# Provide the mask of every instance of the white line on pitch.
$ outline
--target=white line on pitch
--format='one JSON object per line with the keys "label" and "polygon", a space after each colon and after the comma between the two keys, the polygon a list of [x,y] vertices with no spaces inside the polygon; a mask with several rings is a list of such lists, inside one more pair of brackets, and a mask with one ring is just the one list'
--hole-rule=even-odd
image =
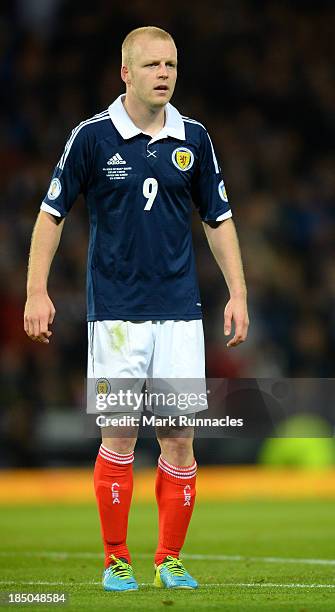
{"label": "white line on pitch", "polygon": [[324,559],[302,558],[287,558],[267,556],[263,557],[252,556],[248,557],[249,556],[231,555],[233,556],[225,555],[213,555],[191,554],[184,554],[183,557],[188,559],[199,560],[228,561],[247,561],[267,563],[281,563],[285,564],[287,563],[298,564],[325,565],[335,565],[335,559]]}
{"label": "white line on pitch", "polygon": [[[253,583],[209,583],[201,584],[200,587],[244,587],[251,588],[255,587],[272,588],[301,588],[305,589],[312,588],[321,588],[330,589],[335,588],[335,584],[320,584],[314,583],[310,584],[292,583],[262,583],[257,582]],[[66,587],[75,586],[94,586],[98,585],[101,586],[101,581],[82,582],[46,581],[0,581],[0,585],[38,586],[68,586]],[[139,586],[153,586],[153,583],[140,583]]]}
{"label": "white line on pitch", "polygon": [[[315,565],[335,565],[335,559],[292,558],[288,558],[268,556],[263,557],[234,555],[217,555],[195,554],[190,554],[184,553],[181,558],[192,560],[219,561],[244,561],[260,563],[304,564]],[[87,558],[98,559],[103,559],[102,553],[87,552],[37,551],[30,552],[14,551],[0,551],[0,557],[14,557],[18,556],[33,557],[40,557],[51,558],[57,560],[62,560],[74,558],[83,559]],[[133,558],[144,559],[148,559],[154,556],[148,553],[136,553]]]}

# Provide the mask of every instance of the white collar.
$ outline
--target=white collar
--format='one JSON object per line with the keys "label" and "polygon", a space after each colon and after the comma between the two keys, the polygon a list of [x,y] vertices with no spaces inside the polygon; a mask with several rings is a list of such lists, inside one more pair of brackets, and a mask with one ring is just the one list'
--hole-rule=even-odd
{"label": "white collar", "polygon": [[[129,139],[141,133],[143,131],[134,124],[123,105],[122,98],[124,98],[125,94],[121,94],[108,108],[108,112],[111,120],[123,139]],[[169,102],[165,107],[166,118],[164,128],[151,139],[150,143],[167,137],[168,136],[181,140],[185,140],[185,129],[183,120],[177,109],[172,105]]]}

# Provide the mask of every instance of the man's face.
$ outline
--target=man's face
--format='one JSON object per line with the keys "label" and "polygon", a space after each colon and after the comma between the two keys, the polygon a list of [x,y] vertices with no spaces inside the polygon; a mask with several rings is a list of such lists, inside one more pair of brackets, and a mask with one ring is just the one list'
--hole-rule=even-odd
{"label": "man's face", "polygon": [[128,87],[127,91],[133,96],[150,108],[155,108],[164,106],[171,98],[174,90],[177,76],[177,53],[175,45],[170,40],[154,39],[147,36],[143,36],[138,38],[134,43],[131,64],[127,67],[122,67],[122,75]]}

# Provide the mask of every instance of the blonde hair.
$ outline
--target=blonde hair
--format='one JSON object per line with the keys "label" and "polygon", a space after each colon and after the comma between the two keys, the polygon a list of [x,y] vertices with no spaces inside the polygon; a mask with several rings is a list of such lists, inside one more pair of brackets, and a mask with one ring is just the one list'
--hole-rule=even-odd
{"label": "blonde hair", "polygon": [[152,38],[159,38],[164,40],[168,40],[175,45],[175,43],[171,35],[166,31],[160,28],[153,26],[146,26],[144,27],[140,27],[133,30],[126,36],[122,44],[122,65],[129,65],[132,63],[134,42],[141,36],[146,35]]}

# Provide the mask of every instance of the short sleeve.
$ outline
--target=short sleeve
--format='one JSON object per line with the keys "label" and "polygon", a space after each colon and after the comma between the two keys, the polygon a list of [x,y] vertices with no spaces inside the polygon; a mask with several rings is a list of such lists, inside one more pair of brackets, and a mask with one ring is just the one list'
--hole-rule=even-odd
{"label": "short sleeve", "polygon": [[90,145],[87,130],[80,123],[71,133],[67,141],[62,155],[54,170],[49,187],[48,191],[41,205],[41,209],[58,217],[65,217],[72,207],[79,194],[86,191],[90,170]]}
{"label": "short sleeve", "polygon": [[197,169],[193,178],[192,191],[192,198],[201,218],[204,222],[215,221],[222,221],[232,216],[222,174],[212,142],[208,133],[203,127],[200,134],[200,145]]}

